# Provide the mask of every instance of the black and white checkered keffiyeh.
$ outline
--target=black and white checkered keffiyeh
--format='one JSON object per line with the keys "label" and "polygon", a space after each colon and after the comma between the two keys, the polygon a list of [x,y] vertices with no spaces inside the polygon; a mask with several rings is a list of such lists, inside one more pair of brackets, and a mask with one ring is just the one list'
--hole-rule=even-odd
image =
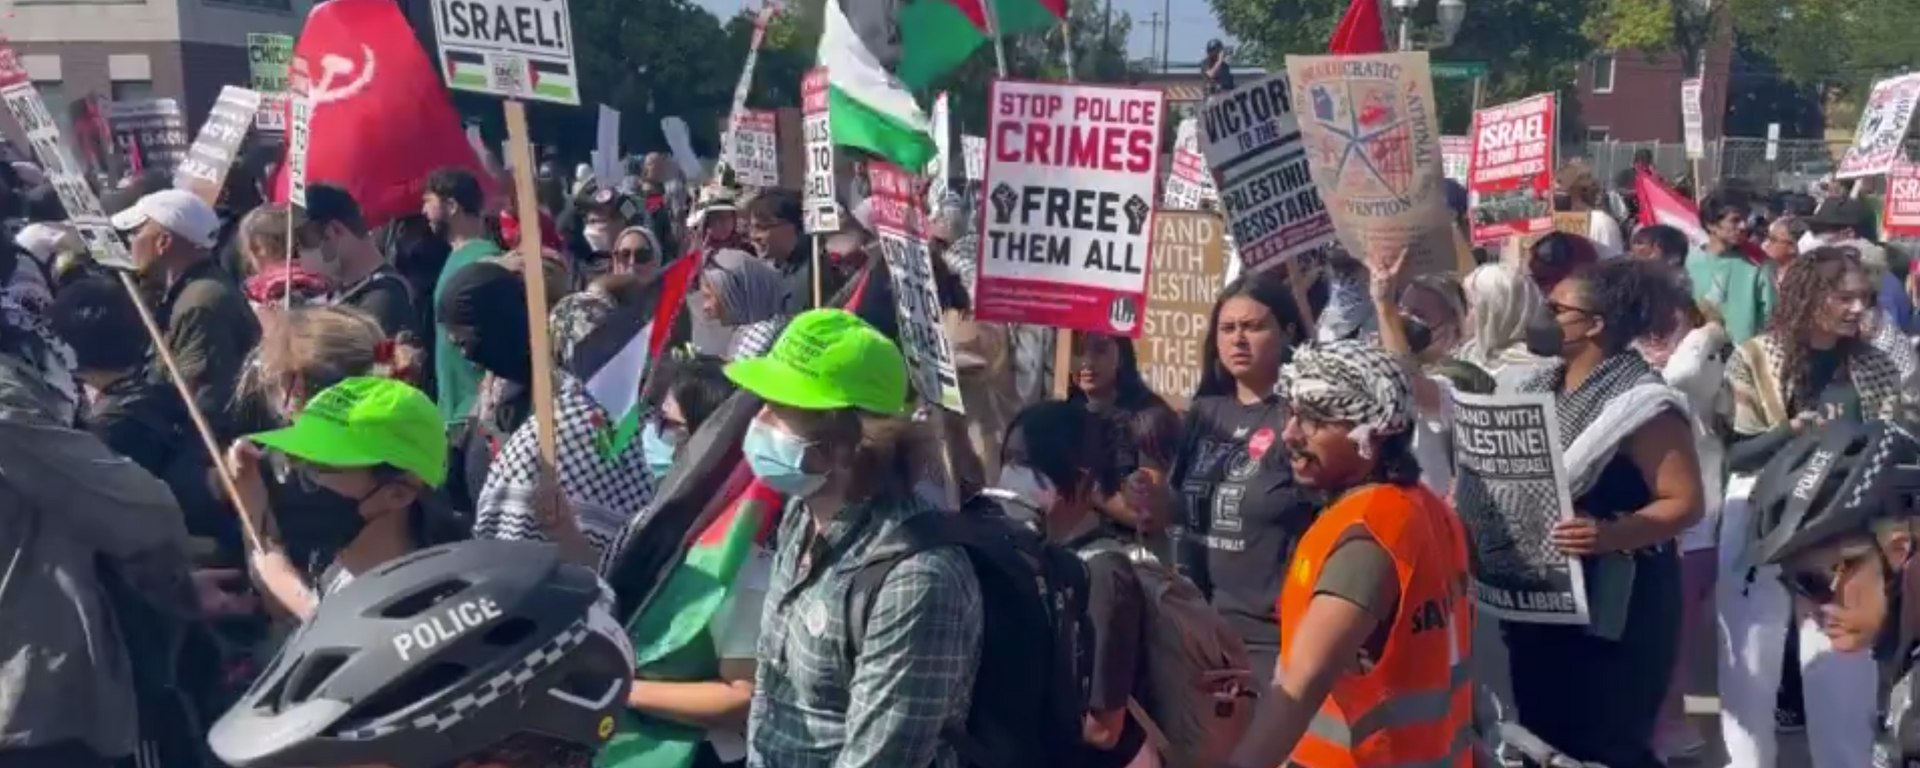
{"label": "black and white checkered keffiyeh", "polygon": [[1559,359],[1519,385],[1518,392],[1554,394],[1560,441],[1572,496],[1577,498],[1591,490],[1601,471],[1623,441],[1654,416],[1669,409],[1685,412],[1680,397],[1637,351],[1629,350],[1607,357],[1572,391],[1562,391],[1568,364]]}
{"label": "black and white checkered keffiyeh", "polygon": [[1413,416],[1411,381],[1408,371],[1393,355],[1376,346],[1352,339],[1296,347],[1291,363],[1283,367],[1278,390],[1293,411],[1305,417],[1325,421],[1351,422],[1355,425],[1350,434],[1364,457],[1370,457],[1371,437],[1398,434],[1411,428]]}

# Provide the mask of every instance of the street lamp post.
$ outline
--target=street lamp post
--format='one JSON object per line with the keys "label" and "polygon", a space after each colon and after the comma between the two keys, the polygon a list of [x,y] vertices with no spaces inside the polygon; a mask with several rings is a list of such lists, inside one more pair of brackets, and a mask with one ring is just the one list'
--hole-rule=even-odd
{"label": "street lamp post", "polygon": [[[1467,8],[1466,0],[1438,0],[1437,6],[1438,36],[1429,41],[1424,47],[1431,50],[1450,46],[1463,23]],[[1413,14],[1423,0],[1389,0],[1397,20],[1397,51],[1412,51],[1417,49],[1412,20]]]}

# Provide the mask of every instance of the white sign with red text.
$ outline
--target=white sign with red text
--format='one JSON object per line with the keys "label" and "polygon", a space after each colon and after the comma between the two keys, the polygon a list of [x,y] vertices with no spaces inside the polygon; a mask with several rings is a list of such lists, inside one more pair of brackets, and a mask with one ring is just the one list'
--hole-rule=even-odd
{"label": "white sign with red text", "polygon": [[802,81],[802,103],[805,164],[803,201],[804,209],[804,230],[809,233],[832,233],[840,230],[839,209],[837,205],[830,123],[827,72],[825,68],[814,68],[806,73]]}
{"label": "white sign with red text", "polygon": [[1903,141],[1907,135],[1916,106],[1920,101],[1920,71],[1879,81],[1874,85],[1860,119],[1853,142],[1840,161],[1834,175],[1839,179],[1849,179],[1888,173],[1903,154]]}
{"label": "white sign with red text", "polygon": [[729,149],[729,166],[735,170],[739,184],[753,188],[770,188],[778,186],[777,121],[775,112],[759,110],[742,110],[734,113]]}
{"label": "white sign with red text", "polygon": [[1163,191],[1161,204],[1163,208],[1181,210],[1198,210],[1206,203],[1218,201],[1218,197],[1207,161],[1200,148],[1197,119],[1187,118],[1181,121],[1177,129],[1172,169]]}
{"label": "white sign with red text", "polygon": [[926,214],[920,208],[914,178],[891,164],[877,162],[869,167],[872,219],[893,285],[899,330],[899,342],[908,364],[910,376],[922,399],[958,414],[964,414],[954,354],[944,326],[925,230]]}
{"label": "white sign with red text", "polygon": [[1704,137],[1703,82],[1698,78],[1688,78],[1681,83],[1681,102],[1683,122],[1683,137],[1686,156],[1690,160],[1704,159],[1706,153]]}
{"label": "white sign with red text", "polygon": [[1164,109],[1164,91],[1153,89],[997,80],[991,88],[985,174],[987,205],[983,205],[975,319],[986,322],[1016,322],[1130,337],[1142,333],[1160,158],[1159,141]]}
{"label": "white sign with red text", "polygon": [[1468,136],[1441,136],[1439,140],[1442,155],[1443,173],[1446,179],[1453,181],[1464,187],[1469,183],[1473,140]]}
{"label": "white sign with red text", "polygon": [[1543,94],[1482,110],[1474,114],[1468,187],[1471,201],[1471,233],[1475,243],[1495,242],[1509,237],[1550,233],[1553,229],[1552,215],[1555,103],[1553,94]]}
{"label": "white sign with red text", "polygon": [[1888,178],[1888,187],[1882,224],[1885,236],[1889,238],[1897,237],[1920,238],[1920,163],[1901,161],[1895,165]]}

